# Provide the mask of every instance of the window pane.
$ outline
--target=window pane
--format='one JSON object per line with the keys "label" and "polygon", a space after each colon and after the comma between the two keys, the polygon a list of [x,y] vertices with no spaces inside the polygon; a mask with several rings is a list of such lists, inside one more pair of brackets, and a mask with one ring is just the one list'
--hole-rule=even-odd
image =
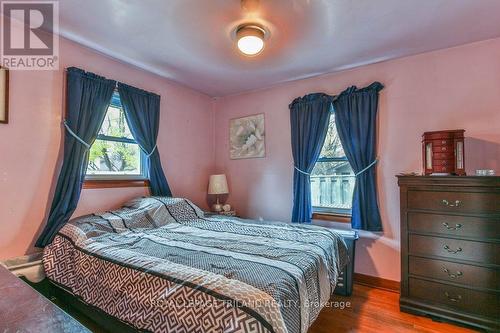
{"label": "window pane", "polygon": [[330,117],[329,127],[327,135],[321,152],[319,157],[325,157],[329,158],[338,157],[346,157],[344,152],[336,129],[335,120],[335,116],[332,114]]}
{"label": "window pane", "polygon": [[123,138],[122,137],[133,139],[133,137],[130,131],[126,122],[125,115],[122,109],[112,106],[110,106],[107,111],[107,113],[99,133],[101,135]]}
{"label": "window pane", "polygon": [[103,140],[98,140],[95,141],[90,150],[89,163],[87,170],[87,175],[141,175],[140,150],[139,145],[132,143],[126,143]]}
{"label": "window pane", "polygon": [[317,207],[336,209],[352,209],[352,198],[355,181],[355,176],[348,162],[346,161],[339,162],[317,162],[310,177],[311,181],[311,186],[312,206]]}

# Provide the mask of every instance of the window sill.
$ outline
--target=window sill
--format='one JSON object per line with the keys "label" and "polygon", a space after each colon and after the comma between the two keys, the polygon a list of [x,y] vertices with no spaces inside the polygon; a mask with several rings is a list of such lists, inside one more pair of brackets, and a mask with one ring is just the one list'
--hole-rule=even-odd
{"label": "window sill", "polygon": [[86,179],[83,184],[83,189],[89,189],[110,188],[114,188],[137,187],[149,187],[149,180],[132,180],[122,179],[124,180],[116,179],[112,180],[94,179]]}
{"label": "window sill", "polygon": [[351,215],[347,214],[332,213],[320,212],[314,212],[312,216],[312,219],[317,220],[321,220],[333,222],[346,223],[351,223]]}

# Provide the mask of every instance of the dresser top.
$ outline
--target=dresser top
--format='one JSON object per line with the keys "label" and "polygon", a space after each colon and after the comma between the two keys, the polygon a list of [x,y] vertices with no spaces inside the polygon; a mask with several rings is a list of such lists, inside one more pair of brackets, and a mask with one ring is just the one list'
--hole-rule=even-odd
{"label": "dresser top", "polygon": [[424,185],[422,186],[431,185],[458,186],[490,187],[500,187],[500,176],[431,176],[409,175],[397,175],[399,185]]}
{"label": "dresser top", "polygon": [[91,333],[86,328],[36,291],[1,265],[0,266],[0,332],[42,332]]}

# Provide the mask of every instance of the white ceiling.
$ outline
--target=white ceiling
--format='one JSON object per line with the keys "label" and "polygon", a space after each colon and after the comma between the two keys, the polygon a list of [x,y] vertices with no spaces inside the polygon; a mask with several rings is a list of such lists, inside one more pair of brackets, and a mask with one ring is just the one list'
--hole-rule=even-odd
{"label": "white ceiling", "polygon": [[247,18],[241,9],[239,0],[60,0],[60,31],[63,36],[114,57],[188,86],[212,96],[222,96],[272,85],[281,82],[322,74],[360,65],[500,36],[500,0],[262,0],[258,20],[267,25],[272,33],[262,54],[253,58],[244,57],[237,52],[231,39],[231,30]]}

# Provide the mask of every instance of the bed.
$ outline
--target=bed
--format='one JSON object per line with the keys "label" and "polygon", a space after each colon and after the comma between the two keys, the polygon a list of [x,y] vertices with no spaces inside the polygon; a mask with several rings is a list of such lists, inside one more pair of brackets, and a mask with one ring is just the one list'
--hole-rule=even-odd
{"label": "bed", "polygon": [[84,302],[140,330],[159,332],[274,332],[305,333],[329,300],[341,271],[347,260],[346,246],[341,236],[332,230],[320,227],[273,222],[262,222],[223,217],[205,217],[203,211],[186,198],[146,197],[130,201],[119,210],[79,217],[67,223],[44,250],[43,265],[48,279]]}

